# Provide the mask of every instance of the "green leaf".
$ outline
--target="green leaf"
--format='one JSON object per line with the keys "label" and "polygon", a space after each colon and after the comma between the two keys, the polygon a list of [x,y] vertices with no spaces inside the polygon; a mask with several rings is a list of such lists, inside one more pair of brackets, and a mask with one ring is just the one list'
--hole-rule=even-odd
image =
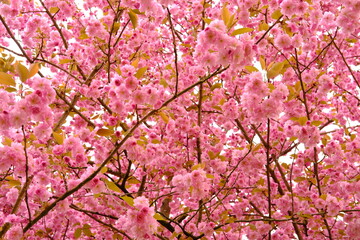
{"label": "green leaf", "polygon": [[255,30],[251,28],[241,28],[239,29],[234,30],[231,34],[233,36],[246,33],[249,32],[251,32]]}
{"label": "green leaf", "polygon": [[120,198],[123,199],[128,205],[133,206],[134,206],[134,202],[133,198],[132,198],[128,196],[124,196]]}
{"label": "green leaf", "polygon": [[132,10],[129,10],[128,14],[131,22],[133,26],[133,28],[136,28],[138,25],[138,17],[136,13]]}
{"label": "green leaf", "polygon": [[0,84],[8,85],[12,86],[16,86],[15,80],[12,77],[12,76],[6,73],[2,72],[0,72]]}
{"label": "green leaf", "polygon": [[139,68],[135,75],[136,78],[140,79],[145,73],[148,67],[141,67],[143,68]]}

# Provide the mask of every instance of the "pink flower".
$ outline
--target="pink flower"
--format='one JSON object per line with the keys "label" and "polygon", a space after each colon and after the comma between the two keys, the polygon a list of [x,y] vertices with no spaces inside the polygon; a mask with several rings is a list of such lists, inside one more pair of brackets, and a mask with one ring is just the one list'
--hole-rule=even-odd
{"label": "pink flower", "polygon": [[292,42],[290,38],[287,34],[282,34],[278,35],[275,39],[275,44],[276,46],[285,50],[291,49],[292,45]]}
{"label": "pink flower", "polygon": [[149,203],[147,198],[142,196],[134,199],[134,205],[135,209],[128,211],[126,220],[128,221],[124,224],[124,228],[129,231],[129,233],[139,239],[148,239],[156,230],[158,224],[154,217],[155,212],[153,207],[149,207]]}
{"label": "pink flower", "polygon": [[51,127],[48,125],[43,123],[41,124],[40,124],[34,128],[34,133],[37,138],[42,141],[45,142],[50,138],[52,131]]}
{"label": "pink flower", "polygon": [[53,154],[56,155],[60,155],[64,153],[65,151],[65,149],[63,145],[57,145],[53,147]]}
{"label": "pink flower", "polygon": [[23,231],[21,227],[22,226],[15,225],[17,226],[12,226],[9,231],[8,231],[6,235],[7,237],[7,239],[17,240],[21,240],[23,237]]}
{"label": "pink flower", "polygon": [[142,92],[144,91],[138,90],[134,92],[132,98],[133,96],[133,102],[136,104],[142,104],[146,102],[146,95]]}
{"label": "pink flower", "polygon": [[128,90],[132,91],[136,89],[138,85],[138,81],[135,77],[131,76],[132,77],[128,77],[126,80],[125,85]]}
{"label": "pink flower", "polygon": [[294,1],[290,0],[284,0],[280,5],[281,11],[283,14],[289,17],[290,17],[294,14],[296,13],[296,4],[295,6]]}

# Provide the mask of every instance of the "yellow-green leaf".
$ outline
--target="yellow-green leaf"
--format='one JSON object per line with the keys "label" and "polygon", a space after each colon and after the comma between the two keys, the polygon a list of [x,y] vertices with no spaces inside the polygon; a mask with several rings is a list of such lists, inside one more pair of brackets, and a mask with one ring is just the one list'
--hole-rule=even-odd
{"label": "yellow-green leaf", "polygon": [[142,182],[140,181],[134,177],[133,178],[132,176],[128,178],[127,183],[132,184],[138,184]]}
{"label": "yellow-green leaf", "polygon": [[315,126],[319,126],[324,122],[317,120],[314,121],[313,122],[312,120],[311,125]]}
{"label": "yellow-green leaf", "polygon": [[275,62],[267,72],[267,76],[269,79],[274,78],[279,75],[284,66],[284,62],[277,62],[276,64]]}
{"label": "yellow-green leaf", "polygon": [[305,125],[308,120],[309,119],[305,116],[301,117],[300,118],[299,116],[298,121],[300,124],[301,125],[303,125],[301,126]]}
{"label": "yellow-green leaf", "polygon": [[281,9],[279,9],[275,10],[272,14],[271,17],[276,20],[280,18],[282,15],[281,11],[279,10]]}
{"label": "yellow-green leaf", "polygon": [[222,84],[220,83],[216,83],[211,86],[211,91],[212,91],[217,88],[221,88],[222,86]]}
{"label": "yellow-green leaf", "polygon": [[223,20],[225,25],[228,26],[230,21],[231,15],[229,10],[226,6],[225,4],[224,7],[223,6],[221,14],[222,20]]}
{"label": "yellow-green leaf", "polygon": [[39,69],[39,63],[33,63],[30,67],[28,77],[29,78],[33,77],[34,75],[38,73]]}
{"label": "yellow-green leaf", "polygon": [[114,132],[112,130],[108,129],[99,129],[96,134],[100,136],[110,136],[114,134]]}
{"label": "yellow-green leaf", "polygon": [[246,33],[249,32],[255,31],[253,30],[255,29],[244,27],[246,28],[242,28],[234,30],[231,34],[233,36]]}
{"label": "yellow-green leaf", "polygon": [[0,72],[0,84],[8,85],[12,86],[16,86],[15,80],[12,77],[12,76],[6,73],[2,72]]}
{"label": "yellow-green leaf", "polygon": [[122,192],[118,186],[113,182],[108,180],[104,180],[105,183],[108,188],[109,189],[116,192]]}
{"label": "yellow-green leaf", "polygon": [[55,132],[53,132],[53,136],[56,142],[56,143],[61,144],[63,144],[64,138],[63,134]]}
{"label": "yellow-green leaf", "polygon": [[251,73],[252,72],[260,71],[255,67],[253,66],[245,66],[245,69]]}
{"label": "yellow-green leaf", "polygon": [[206,24],[210,24],[212,20],[208,18],[202,18],[203,20]]}
{"label": "yellow-green leaf", "polygon": [[330,169],[334,167],[334,165],[330,165],[332,164],[324,166],[323,170],[324,169],[325,170],[326,169]]}
{"label": "yellow-green leaf", "polygon": [[20,186],[21,184],[22,183],[18,180],[15,180],[13,177],[9,176],[10,177],[6,177],[7,183],[10,187]]}
{"label": "yellow-green leaf", "polygon": [[138,17],[136,13],[132,10],[129,10],[128,14],[131,22],[133,26],[133,28],[136,28],[138,25]]}
{"label": "yellow-green leaf", "polygon": [[18,90],[16,88],[8,87],[5,89],[7,92],[15,92]]}
{"label": "yellow-green leaf", "polygon": [[157,213],[155,213],[153,217],[157,220],[165,220],[165,218],[163,218],[161,214]]}
{"label": "yellow-green leaf", "polygon": [[259,25],[259,31],[263,31],[261,30],[267,31],[269,29],[269,25],[267,23],[263,22]]}
{"label": "yellow-green leaf", "polygon": [[161,141],[157,139],[153,139],[151,142],[151,143],[156,144],[160,144],[161,142]]}
{"label": "yellow-green leaf", "polygon": [[203,169],[205,168],[205,163],[201,163],[199,164],[195,165],[191,168],[194,172],[194,170]]}
{"label": "yellow-green leaf", "polygon": [[306,179],[306,177],[303,177],[299,176],[295,178],[294,181],[297,182],[305,181]]}
{"label": "yellow-green leaf", "polygon": [[23,65],[20,63],[19,62],[16,66],[17,73],[18,73],[20,78],[22,82],[25,82],[28,78],[29,74],[29,70]]}
{"label": "yellow-green leaf", "polygon": [[100,172],[102,173],[106,173],[108,169],[105,165],[103,168],[102,167]]}
{"label": "yellow-green leaf", "polygon": [[291,137],[290,137],[289,141],[294,141],[298,139],[297,137],[293,136]]}
{"label": "yellow-green leaf", "polygon": [[214,175],[210,174],[206,174],[206,177],[212,179],[214,178]]}
{"label": "yellow-green leaf", "polygon": [[124,196],[120,198],[123,199],[128,205],[133,206],[134,206],[134,202],[133,198],[132,198],[128,196]]}
{"label": "yellow-green leaf", "polygon": [[84,40],[84,39],[88,39],[89,37],[86,33],[82,33],[79,37],[79,39]]}
{"label": "yellow-green leaf", "polygon": [[141,67],[143,68],[139,68],[135,75],[136,78],[140,79],[145,73],[148,67]]}
{"label": "yellow-green leaf", "polygon": [[262,69],[264,69],[265,71],[266,67],[266,63],[265,59],[263,55],[262,54],[259,58],[259,61],[261,65]]}
{"label": "yellow-green leaf", "polygon": [[11,146],[12,142],[13,142],[12,139],[4,136],[2,142],[3,145],[7,146]]}
{"label": "yellow-green leaf", "polygon": [[57,7],[51,7],[49,10],[50,13],[54,14],[58,12],[59,10],[59,8]]}
{"label": "yellow-green leaf", "polygon": [[212,160],[218,157],[220,153],[221,152],[215,153],[211,151],[209,151],[208,154],[210,159]]}
{"label": "yellow-green leaf", "polygon": [[91,226],[88,224],[84,224],[83,229],[84,236],[85,235],[91,237],[93,235],[90,229],[91,229]]}
{"label": "yellow-green leaf", "polygon": [[76,239],[77,239],[81,237],[82,233],[82,228],[77,228],[74,233],[75,240]]}
{"label": "yellow-green leaf", "polygon": [[168,123],[169,121],[169,117],[163,112],[159,112],[159,114],[165,123]]}
{"label": "yellow-green leaf", "polygon": [[64,64],[68,63],[72,61],[72,59],[61,59],[59,62],[59,64]]}
{"label": "yellow-green leaf", "polygon": [[324,200],[325,202],[327,198],[327,194],[323,194],[319,196],[321,197],[320,198]]}

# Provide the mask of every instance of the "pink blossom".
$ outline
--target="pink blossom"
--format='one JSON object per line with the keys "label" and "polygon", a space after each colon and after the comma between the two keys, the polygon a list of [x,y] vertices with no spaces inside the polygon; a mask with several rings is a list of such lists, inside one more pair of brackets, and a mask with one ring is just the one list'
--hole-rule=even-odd
{"label": "pink blossom", "polygon": [[281,11],[283,14],[289,17],[291,17],[294,13],[295,15],[296,10],[296,6],[293,1],[289,0],[284,0],[280,5]]}
{"label": "pink blossom", "polygon": [[280,48],[285,49],[283,50],[290,49],[292,46],[292,42],[290,38],[287,34],[280,34],[282,35],[278,35],[275,39],[275,43],[277,47],[278,46]]}

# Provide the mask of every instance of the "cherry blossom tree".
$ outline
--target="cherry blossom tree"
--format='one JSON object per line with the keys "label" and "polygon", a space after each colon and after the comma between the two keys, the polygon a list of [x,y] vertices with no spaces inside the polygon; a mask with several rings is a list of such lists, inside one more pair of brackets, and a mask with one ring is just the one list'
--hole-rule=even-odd
{"label": "cherry blossom tree", "polygon": [[360,239],[360,141],[358,136],[360,113],[360,55],[360,2],[356,0],[138,0],[0,0],[0,11],[0,239],[282,239]]}

